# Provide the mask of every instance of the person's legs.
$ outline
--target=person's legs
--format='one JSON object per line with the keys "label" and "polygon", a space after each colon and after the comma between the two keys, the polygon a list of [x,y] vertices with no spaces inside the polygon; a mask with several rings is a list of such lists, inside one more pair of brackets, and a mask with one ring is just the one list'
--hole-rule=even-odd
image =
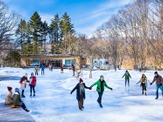
{"label": "person's legs", "polygon": [[34,93],[33,96],[35,96],[35,86],[32,86],[33,92]]}
{"label": "person's legs", "polygon": [[82,109],[82,95],[80,95],[80,100],[78,102],[78,106],[81,111]]}
{"label": "person's legs", "polygon": [[26,107],[26,105],[22,102],[20,106],[23,107],[21,108],[27,112],[29,112],[29,111]]}
{"label": "person's legs", "polygon": [[127,80],[127,79],[125,79],[125,86],[126,88]]}
{"label": "person's legs", "polygon": [[102,106],[102,98],[103,92],[98,92],[99,96],[97,101],[100,105],[101,108]]}
{"label": "person's legs", "polygon": [[156,87],[156,99],[158,99],[159,95],[158,96],[158,92],[160,85],[157,84]]}
{"label": "person's legs", "polygon": [[24,88],[22,91],[22,97],[24,98],[25,97],[24,92]]}
{"label": "person's legs", "polygon": [[81,97],[81,107],[84,108],[84,99],[82,94]]}
{"label": "person's legs", "polygon": [[130,80],[128,79],[127,78],[128,86],[130,86]]}
{"label": "person's legs", "polygon": [[30,96],[32,96],[32,85],[30,83]]}

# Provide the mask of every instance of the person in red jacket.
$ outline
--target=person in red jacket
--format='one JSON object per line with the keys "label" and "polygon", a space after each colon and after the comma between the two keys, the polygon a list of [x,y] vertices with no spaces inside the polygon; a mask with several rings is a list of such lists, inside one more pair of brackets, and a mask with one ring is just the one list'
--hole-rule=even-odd
{"label": "person in red jacket", "polygon": [[35,96],[35,92],[36,80],[36,76],[35,78],[34,73],[31,73],[30,82],[29,84],[30,88],[30,98],[32,95],[32,90],[33,92],[33,98]]}

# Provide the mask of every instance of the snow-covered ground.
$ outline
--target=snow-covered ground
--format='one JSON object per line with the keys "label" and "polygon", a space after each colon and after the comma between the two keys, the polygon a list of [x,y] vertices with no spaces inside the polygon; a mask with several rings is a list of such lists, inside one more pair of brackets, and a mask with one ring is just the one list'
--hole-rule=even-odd
{"label": "snow-covered ground", "polygon": [[[140,85],[136,85],[136,82],[138,82],[141,76],[142,72],[133,71],[129,71],[132,77],[131,81],[131,85],[129,93],[126,91],[125,93],[124,80],[122,76],[126,70],[112,71],[114,70],[106,71],[93,71],[93,78],[89,79],[89,71],[83,71],[83,75],[81,76],[88,87],[98,80],[100,75],[104,75],[107,84],[113,88],[113,92],[106,88],[103,97],[103,108],[100,108],[96,101],[98,96],[96,90],[96,86],[91,90],[86,90],[86,98],[84,102],[85,109],[82,111],[78,110],[77,102],[76,97],[76,91],[71,96],[70,92],[73,88],[78,82],[76,78],[72,77],[72,70],[64,70],[64,73],[60,73],[60,70],[58,69],[53,70],[52,72],[47,69],[45,71],[45,75],[41,76],[41,75],[37,76],[36,97],[30,99],[29,92],[29,87],[26,88],[25,93],[26,98],[23,99],[23,100],[27,107],[31,110],[30,114],[39,122],[139,122],[137,121],[146,122],[162,122],[163,112],[163,99],[161,95],[161,91],[159,91],[161,97],[157,100],[155,100],[155,84],[151,85],[153,86],[148,85],[147,92],[147,96],[141,96],[141,89]],[[22,76],[26,73],[28,73],[28,78],[34,69],[7,68],[0,68],[0,76],[7,76],[11,77],[16,76],[17,79]],[[4,102],[5,96],[7,90],[6,87],[12,85],[13,89],[17,87],[20,88],[19,79],[13,80],[8,80],[0,81],[0,102]],[[154,71],[147,71],[145,73],[150,82],[153,80],[153,76]],[[163,76],[163,71],[158,73]]]}

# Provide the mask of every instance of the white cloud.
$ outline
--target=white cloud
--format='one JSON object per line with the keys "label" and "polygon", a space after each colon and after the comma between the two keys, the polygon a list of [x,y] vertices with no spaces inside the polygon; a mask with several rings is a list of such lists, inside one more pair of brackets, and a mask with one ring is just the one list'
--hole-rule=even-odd
{"label": "white cloud", "polygon": [[[100,4],[98,8],[95,10],[88,13],[84,15],[80,16],[78,23],[76,23],[77,26],[81,26],[79,27],[81,28],[76,28],[77,32],[86,34],[89,38],[95,31],[95,30],[105,22],[109,20],[109,19],[112,15],[116,14],[116,13],[120,8],[125,6],[127,4],[133,1],[134,0],[118,0],[114,1],[109,1],[105,3]],[[95,23],[90,25],[89,25],[86,27],[81,27],[83,24],[87,23],[90,22]],[[99,20],[100,16],[103,19]]]}

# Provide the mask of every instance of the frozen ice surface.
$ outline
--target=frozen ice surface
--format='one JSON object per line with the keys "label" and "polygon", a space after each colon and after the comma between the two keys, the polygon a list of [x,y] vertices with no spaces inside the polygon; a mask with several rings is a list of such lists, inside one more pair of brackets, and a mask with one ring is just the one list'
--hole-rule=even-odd
{"label": "frozen ice surface", "polygon": [[[106,81],[109,86],[113,88],[113,91],[106,88],[103,97],[103,108],[101,109],[97,103],[97,99],[98,95],[96,91],[96,87],[93,87],[92,90],[86,90],[86,98],[84,104],[85,109],[82,111],[78,110],[77,102],[76,97],[76,91],[71,96],[70,92],[73,88],[78,82],[76,78],[72,76],[72,70],[64,70],[64,73],[60,73],[60,69],[54,69],[52,72],[45,68],[45,75],[41,75],[37,76],[36,97],[30,97],[29,89],[28,84],[25,93],[26,98],[23,99],[26,105],[31,111],[30,113],[36,121],[43,122],[139,122],[137,121],[146,122],[154,122],[152,121],[162,122],[163,111],[163,99],[160,90],[159,92],[160,96],[158,100],[155,100],[155,83],[151,87],[148,83],[147,92],[147,96],[141,95],[142,91],[140,85],[135,85],[140,79],[142,73],[145,73],[150,82],[153,81],[154,71],[139,72],[137,71],[129,71],[131,75],[131,79],[129,91],[125,89],[124,83],[124,79],[122,79],[122,75],[124,74],[125,70],[119,70],[115,72],[114,70],[104,71],[93,71],[92,74],[93,78],[89,80],[89,71],[83,71],[83,75],[80,77],[83,79],[87,86],[89,86],[93,83],[98,80],[100,75],[104,75]],[[23,74],[28,73],[28,78],[33,71],[34,73],[34,69],[8,68],[0,68],[0,76],[15,76],[19,77],[25,75]],[[0,81],[0,102],[4,101],[6,92],[6,87],[9,85],[13,87],[13,89],[17,87],[20,88],[19,80],[15,79],[16,80],[6,80]],[[160,71],[159,74],[163,76],[163,72]]]}

